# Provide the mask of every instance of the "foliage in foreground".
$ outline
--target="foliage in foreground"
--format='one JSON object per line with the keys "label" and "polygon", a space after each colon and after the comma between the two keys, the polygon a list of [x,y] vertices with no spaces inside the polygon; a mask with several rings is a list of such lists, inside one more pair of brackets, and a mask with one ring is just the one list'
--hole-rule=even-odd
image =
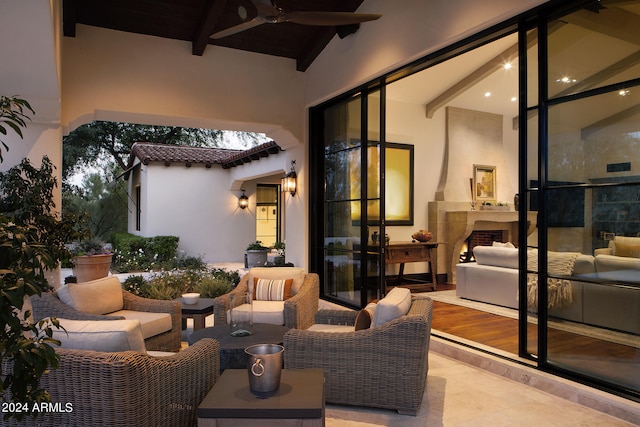
{"label": "foliage in foreground", "polygon": [[203,298],[214,298],[231,291],[240,280],[238,272],[229,272],[224,269],[201,270],[187,269],[188,270],[166,271],[154,273],[146,279],[142,276],[128,276],[123,285],[124,289],[132,293],[146,298],[168,300],[180,297],[183,293],[194,292],[200,293]]}

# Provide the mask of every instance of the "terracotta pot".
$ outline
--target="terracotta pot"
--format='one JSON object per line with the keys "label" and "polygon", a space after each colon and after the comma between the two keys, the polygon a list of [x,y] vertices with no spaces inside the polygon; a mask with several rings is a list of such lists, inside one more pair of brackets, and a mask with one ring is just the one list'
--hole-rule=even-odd
{"label": "terracotta pot", "polygon": [[101,255],[79,256],[74,258],[75,265],[73,270],[79,284],[80,283],[106,277],[109,275],[110,267],[112,259],[112,254],[99,254]]}

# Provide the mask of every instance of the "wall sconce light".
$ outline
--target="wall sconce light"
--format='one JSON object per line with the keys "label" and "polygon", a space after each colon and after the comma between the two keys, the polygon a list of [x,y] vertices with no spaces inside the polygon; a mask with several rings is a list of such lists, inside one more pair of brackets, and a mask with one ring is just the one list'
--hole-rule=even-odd
{"label": "wall sconce light", "polygon": [[291,168],[290,172],[283,176],[281,183],[282,191],[285,192],[290,192],[291,196],[295,196],[297,188],[297,175],[294,168],[295,160],[291,160]]}
{"label": "wall sconce light", "polygon": [[238,199],[238,205],[241,209],[245,209],[247,208],[249,204],[249,200],[247,196],[245,194],[245,190],[241,190],[242,192]]}

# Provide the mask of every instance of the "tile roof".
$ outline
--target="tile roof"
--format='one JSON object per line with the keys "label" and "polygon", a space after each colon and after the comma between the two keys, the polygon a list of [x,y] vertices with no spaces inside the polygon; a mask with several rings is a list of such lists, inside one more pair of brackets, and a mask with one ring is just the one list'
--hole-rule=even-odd
{"label": "tile roof", "polygon": [[275,154],[280,151],[280,147],[273,141],[270,141],[247,150],[243,150],[213,147],[200,147],[182,146],[167,144],[137,142],[132,146],[131,155],[137,157],[144,164],[148,164],[152,162],[175,163],[188,163],[217,164],[226,165],[232,167],[238,164]]}
{"label": "tile roof", "polygon": [[211,147],[198,147],[142,142],[137,142],[133,144],[129,157],[127,169],[122,175],[127,179],[130,171],[134,165],[134,159],[138,158],[144,165],[154,162],[158,162],[166,164],[177,163],[183,163],[187,165],[196,164],[204,164],[208,167],[214,164],[220,164],[225,169],[230,168],[280,152],[282,150],[273,140],[245,150]]}

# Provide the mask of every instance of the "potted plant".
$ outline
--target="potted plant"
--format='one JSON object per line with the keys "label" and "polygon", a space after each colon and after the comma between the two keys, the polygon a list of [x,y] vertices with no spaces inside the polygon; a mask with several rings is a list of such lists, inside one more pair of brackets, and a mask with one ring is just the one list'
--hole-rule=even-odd
{"label": "potted plant", "polygon": [[266,265],[267,261],[267,254],[269,249],[263,245],[261,241],[257,240],[249,244],[246,249],[246,266],[249,268],[257,266],[262,266]]}
{"label": "potted plant", "polygon": [[80,283],[105,277],[109,275],[112,258],[112,253],[100,239],[94,237],[86,239],[78,244],[72,251],[73,255],[73,270],[78,282]]}
{"label": "potted plant", "polygon": [[277,256],[275,257],[274,258],[274,264],[279,266],[285,264],[285,243],[279,241],[274,244],[273,249],[277,252]]}

